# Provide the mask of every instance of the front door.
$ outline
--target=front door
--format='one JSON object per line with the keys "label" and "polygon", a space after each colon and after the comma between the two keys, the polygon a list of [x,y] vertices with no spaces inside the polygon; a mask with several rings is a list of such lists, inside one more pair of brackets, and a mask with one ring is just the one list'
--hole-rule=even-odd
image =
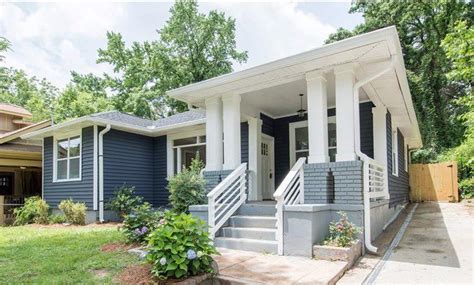
{"label": "front door", "polygon": [[262,172],[262,194],[264,200],[268,200],[273,199],[274,187],[274,138],[266,135],[262,135],[261,148]]}

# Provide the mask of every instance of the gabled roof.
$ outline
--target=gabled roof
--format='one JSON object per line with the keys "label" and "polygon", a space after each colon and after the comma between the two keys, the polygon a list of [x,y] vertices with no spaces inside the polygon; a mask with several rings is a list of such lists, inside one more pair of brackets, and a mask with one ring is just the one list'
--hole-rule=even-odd
{"label": "gabled roof", "polygon": [[51,125],[51,121],[49,120],[46,120],[39,122],[25,127],[17,130],[6,133],[0,135],[0,145],[16,139],[21,137],[27,134],[47,127]]}
{"label": "gabled roof", "polygon": [[17,116],[24,118],[31,118],[32,116],[32,114],[28,111],[22,107],[15,105],[7,103],[0,103],[0,113],[2,113]]}
{"label": "gabled roof", "polygon": [[150,120],[117,111],[112,111],[93,114],[74,119],[23,136],[23,138],[27,138],[44,137],[53,135],[54,133],[63,131],[63,130],[94,125],[104,126],[109,124],[115,129],[126,131],[149,136],[158,136],[169,130],[189,126],[205,123],[205,113],[203,110],[193,109],[188,111],[157,120]]}

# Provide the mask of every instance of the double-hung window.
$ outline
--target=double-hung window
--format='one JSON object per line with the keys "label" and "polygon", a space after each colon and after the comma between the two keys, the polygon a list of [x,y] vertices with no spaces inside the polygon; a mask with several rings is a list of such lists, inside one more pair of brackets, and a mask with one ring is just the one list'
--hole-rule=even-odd
{"label": "double-hung window", "polygon": [[81,135],[58,139],[55,140],[55,145],[54,149],[55,153],[54,166],[54,181],[72,181],[81,179]]}

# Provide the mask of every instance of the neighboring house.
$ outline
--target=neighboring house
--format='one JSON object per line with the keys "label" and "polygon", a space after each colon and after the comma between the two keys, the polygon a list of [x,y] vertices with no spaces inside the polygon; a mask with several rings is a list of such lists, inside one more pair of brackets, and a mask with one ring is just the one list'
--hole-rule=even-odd
{"label": "neighboring house", "polygon": [[408,151],[421,146],[420,133],[407,81],[400,44],[395,27],[390,27],[331,44],[297,55],[179,88],[168,92],[172,98],[188,103],[192,110],[163,119],[152,121],[116,112],[94,114],[38,131],[27,137],[44,138],[44,199],[55,208],[61,200],[68,198],[86,202],[92,218],[106,219],[107,211],[103,210],[104,201],[112,197],[114,189],[124,183],[136,186],[138,193],[155,206],[168,204],[167,178],[187,165],[198,154],[206,163],[205,176],[209,193],[209,205],[193,206],[190,212],[207,220],[216,245],[224,247],[311,256],[312,245],[322,241],[327,234],[329,222],[337,218],[336,212],[340,210],[348,212],[350,219],[364,228],[363,237],[367,250],[376,250],[371,243],[385,225],[408,200]]}
{"label": "neighboring house", "polygon": [[25,197],[37,195],[41,197],[42,177],[42,140],[25,140],[20,137],[31,132],[50,126],[50,121],[44,121],[37,123],[25,121],[31,118],[32,114],[23,108],[18,106],[4,103],[0,103],[0,225],[4,220],[4,214],[9,215],[7,207],[5,209],[2,205],[22,204]]}

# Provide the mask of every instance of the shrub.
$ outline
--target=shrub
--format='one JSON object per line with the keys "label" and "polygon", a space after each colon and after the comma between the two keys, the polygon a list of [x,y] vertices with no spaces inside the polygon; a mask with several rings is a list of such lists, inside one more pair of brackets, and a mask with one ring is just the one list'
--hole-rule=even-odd
{"label": "shrub", "polygon": [[331,222],[329,229],[329,237],[325,240],[324,244],[327,245],[341,247],[347,247],[351,245],[357,238],[357,234],[361,233],[361,229],[357,227],[352,223],[348,219],[347,214],[341,211],[337,213],[342,217],[336,222]]}
{"label": "shrub", "polygon": [[458,187],[459,185],[459,189],[461,192],[461,197],[464,199],[470,199],[474,197],[474,177],[470,177],[472,178],[465,179],[460,181]]}
{"label": "shrub", "polygon": [[204,204],[206,200],[205,191],[205,181],[200,173],[203,166],[199,158],[193,160],[190,169],[184,169],[178,174],[169,179],[168,189],[170,193],[170,202],[173,210],[178,213],[184,212],[187,213],[190,205]]}
{"label": "shrub", "polygon": [[69,200],[63,200],[58,206],[59,209],[63,212],[65,216],[67,221],[73,224],[83,225],[85,224],[85,220],[87,208],[84,203],[80,203],[80,202],[75,203],[72,199],[67,199]]}
{"label": "shrub", "polygon": [[134,209],[130,214],[125,216],[121,230],[125,235],[129,243],[137,242],[140,243],[144,243],[150,232],[156,229],[160,222],[163,218],[163,212],[159,211],[153,211],[149,203],[145,203],[140,206]]}
{"label": "shrub", "polygon": [[117,212],[122,219],[127,215],[131,213],[135,208],[143,204],[143,197],[134,195],[135,187],[133,186],[128,186],[124,184],[115,191],[114,194],[115,197],[109,200],[106,205],[106,208]]}
{"label": "shrub", "polygon": [[64,215],[50,215],[48,218],[49,224],[62,224],[67,222],[66,216]]}
{"label": "shrub", "polygon": [[209,273],[213,273],[212,264],[213,260],[211,254],[218,254],[209,237],[206,225],[203,221],[193,217],[189,214],[182,213],[178,214],[168,210],[165,214],[164,222],[155,229],[149,236],[149,253],[147,256],[148,261],[152,263],[152,273],[161,279],[174,278],[197,275],[205,272]]}
{"label": "shrub", "polygon": [[14,209],[15,219],[14,225],[22,225],[32,223],[48,224],[49,206],[44,200],[37,196],[33,196],[25,199],[25,202],[23,206],[18,208]]}

